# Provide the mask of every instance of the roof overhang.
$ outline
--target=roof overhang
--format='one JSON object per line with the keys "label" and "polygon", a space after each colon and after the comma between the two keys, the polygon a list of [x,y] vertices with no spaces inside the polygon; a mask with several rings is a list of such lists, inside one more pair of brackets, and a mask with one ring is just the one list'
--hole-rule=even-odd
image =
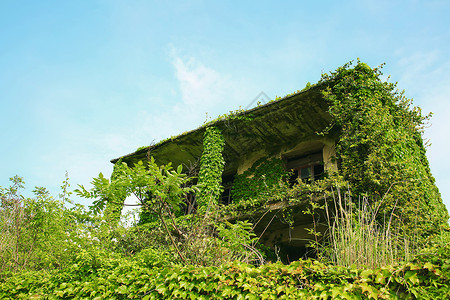
{"label": "roof overhang", "polygon": [[234,115],[230,118],[224,118],[204,125],[196,129],[158,143],[110,161],[114,164],[120,159],[130,165],[136,163],[140,160],[145,161],[152,155],[158,164],[166,164],[170,162],[175,166],[182,164],[187,165],[196,163],[203,152],[203,137],[205,130],[208,126],[215,126],[222,130],[225,140],[225,145],[223,153],[226,164],[224,174],[235,172],[239,159],[251,153],[263,151],[269,154],[279,152],[283,149],[296,146],[299,142],[314,140],[322,138],[317,134],[324,130],[331,123],[331,117],[328,112],[328,106],[322,96],[323,87],[316,85],[309,89]]}

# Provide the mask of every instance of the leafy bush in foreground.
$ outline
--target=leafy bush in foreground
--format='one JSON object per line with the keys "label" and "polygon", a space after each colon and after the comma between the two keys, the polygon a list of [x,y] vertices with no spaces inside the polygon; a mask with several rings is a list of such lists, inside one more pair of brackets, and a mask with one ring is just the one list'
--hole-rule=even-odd
{"label": "leafy bush in foreground", "polygon": [[[7,188],[0,188],[0,273],[9,271],[18,272],[25,270],[36,270],[62,268],[73,263],[73,259],[79,248],[86,248],[96,242],[89,234],[95,222],[93,216],[79,204],[73,204],[67,197],[71,194],[67,192],[68,184],[67,178],[62,185],[63,193],[59,199],[52,197],[44,187],[37,187],[33,190],[35,197],[25,197],[21,194],[25,187],[23,178],[16,176],[11,178],[11,186]],[[65,207],[65,202],[72,203],[72,208]]]}
{"label": "leafy bush in foreground", "polygon": [[99,253],[95,255],[86,252],[84,256],[79,257],[80,262],[64,270],[48,272],[44,271],[34,271],[18,273],[0,281],[0,298],[41,299],[182,299],[328,299],[412,299],[416,298],[427,299],[444,299],[450,297],[450,246],[448,245],[427,252],[412,262],[372,269],[332,266],[311,260],[300,260],[288,265],[276,263],[256,267],[243,263],[236,262],[216,267],[203,267],[174,265],[163,268],[146,266],[141,260],[112,257]]}

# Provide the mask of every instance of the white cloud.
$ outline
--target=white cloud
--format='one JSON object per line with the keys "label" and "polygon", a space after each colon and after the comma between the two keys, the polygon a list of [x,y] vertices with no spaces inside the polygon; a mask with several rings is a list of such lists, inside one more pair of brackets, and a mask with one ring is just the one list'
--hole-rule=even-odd
{"label": "white cloud", "polygon": [[206,109],[211,108],[223,102],[228,98],[233,95],[236,90],[236,84],[232,81],[231,76],[223,75],[211,68],[205,66],[193,58],[184,61],[181,57],[175,56],[172,62],[175,69],[176,78],[178,80],[183,102],[186,105],[193,107]]}
{"label": "white cloud", "polygon": [[[134,151],[137,147],[154,143],[164,139],[198,127],[206,120],[206,115],[211,118],[246,105],[253,99],[255,95],[251,95],[248,88],[248,84],[245,80],[237,79],[228,74],[224,74],[210,66],[204,64],[196,58],[192,57],[185,58],[180,56],[175,48],[171,46],[169,55],[174,74],[174,82],[165,85],[172,87],[167,89],[165,94],[161,94],[156,98],[148,92],[148,105],[141,105],[149,109],[139,109],[134,114],[134,119],[127,127],[113,133],[97,134],[89,133],[89,139],[101,145],[104,150],[118,156]],[[165,105],[154,105],[154,101],[161,103],[165,100],[170,99]]]}

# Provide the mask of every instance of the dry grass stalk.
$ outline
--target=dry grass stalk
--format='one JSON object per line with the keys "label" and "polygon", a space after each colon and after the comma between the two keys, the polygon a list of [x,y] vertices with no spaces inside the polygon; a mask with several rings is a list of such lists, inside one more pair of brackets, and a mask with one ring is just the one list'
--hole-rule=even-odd
{"label": "dry grass stalk", "polygon": [[384,217],[383,222],[379,222],[377,217],[378,209],[372,210],[367,197],[359,197],[357,203],[354,202],[349,192],[342,195],[341,190],[337,189],[337,198],[333,192],[333,199],[332,203],[334,207],[329,207],[327,201],[325,207],[329,231],[328,234],[328,243],[324,251],[325,256],[337,265],[348,266],[356,265],[358,267],[365,266],[372,268],[393,264],[401,260],[408,259],[411,255],[411,248],[410,241],[395,228],[392,225],[394,210],[390,214],[389,218]]}

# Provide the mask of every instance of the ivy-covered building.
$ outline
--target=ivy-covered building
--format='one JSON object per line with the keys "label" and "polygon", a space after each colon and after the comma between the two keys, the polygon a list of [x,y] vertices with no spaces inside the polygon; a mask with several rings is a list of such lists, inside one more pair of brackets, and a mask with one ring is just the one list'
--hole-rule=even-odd
{"label": "ivy-covered building", "polygon": [[[372,69],[359,61],[353,69],[349,64],[328,75],[324,75],[319,83],[287,96],[249,110],[232,112],[200,127],[112,160],[114,164],[120,159],[130,165],[153,157],[158,164],[183,165],[184,171],[203,180],[214,173],[224,188],[209,191],[209,195],[219,204],[237,207],[236,218],[248,218],[257,223],[256,231],[263,235],[262,239],[269,246],[282,245],[287,253],[305,246],[311,237],[306,229],[312,227],[312,216],[304,213],[311,198],[306,197],[299,201],[291,201],[279,193],[280,180],[291,186],[300,178],[304,182],[310,183],[327,176],[337,176],[347,182],[354,193],[365,195],[383,211],[394,211],[401,220],[398,225],[424,236],[437,231],[443,226],[447,226],[448,212],[443,204],[429,168],[422,139],[421,131],[427,118],[421,115],[420,109],[411,106],[411,102],[395,89],[395,84],[381,81],[379,68]],[[192,212],[199,206],[207,204],[203,196],[197,196],[197,201],[192,197],[187,200],[186,213]],[[284,214],[290,207],[290,221]],[[209,157],[214,150],[220,158]],[[205,185],[210,187],[215,184],[205,180]]]}
{"label": "ivy-covered building", "polygon": [[151,146],[141,148],[134,152],[111,161],[115,163],[120,159],[130,165],[142,161],[146,161],[151,155],[158,164],[166,164],[170,162],[175,166],[182,164],[187,172],[197,175],[203,150],[203,141],[206,129],[212,126],[219,129],[224,138],[224,145],[222,153],[225,163],[222,175],[222,182],[224,189],[220,202],[224,204],[228,204],[233,202],[232,188],[235,177],[250,169],[256,162],[260,163],[262,159],[275,158],[283,161],[286,170],[292,170],[291,182],[296,177],[303,179],[318,178],[326,171],[336,168],[335,155],[335,137],[331,134],[321,134],[331,122],[331,118],[328,112],[328,106],[321,95],[321,90],[318,85],[307,90],[295,93],[286,97],[246,111],[238,111],[222,117],[196,129],[165,140]]}
{"label": "ivy-covered building", "polygon": [[[315,86],[304,91],[295,93],[286,97],[246,111],[237,111],[196,129],[171,138],[154,145],[142,148],[130,154],[120,157],[128,165],[147,160],[149,156],[153,157],[158,164],[166,164],[170,162],[175,166],[182,164],[186,172],[197,176],[200,168],[200,161],[204,147],[203,143],[206,129],[212,126],[220,130],[224,140],[222,155],[225,163],[221,174],[223,189],[217,202],[225,205],[247,200],[250,196],[258,197],[259,190],[264,188],[258,184],[264,176],[265,184],[275,185],[283,174],[289,176],[288,180],[294,183],[296,178],[307,180],[317,179],[325,172],[336,169],[335,152],[335,137],[331,134],[320,134],[327,128],[331,121],[331,117],[328,111],[328,106],[322,96],[320,86]],[[304,245],[308,236],[304,228],[312,222],[305,216],[305,220],[297,220],[295,226],[299,227],[302,241],[294,244]],[[265,235],[274,232],[274,228],[280,228],[283,232],[289,229],[287,224],[276,218],[272,222],[270,230]],[[245,186],[240,190],[233,185],[237,180],[241,182],[244,174],[248,176],[254,184],[250,186]],[[273,215],[269,213],[258,226],[262,231]],[[186,212],[193,212],[195,201],[188,201]],[[258,179],[249,171],[257,171],[259,166]],[[279,207],[275,205],[271,210],[278,211]],[[280,231],[273,236],[280,237]],[[115,164],[120,158],[112,160]],[[289,234],[287,232],[283,234],[287,238]],[[290,170],[291,174],[286,173]]]}

